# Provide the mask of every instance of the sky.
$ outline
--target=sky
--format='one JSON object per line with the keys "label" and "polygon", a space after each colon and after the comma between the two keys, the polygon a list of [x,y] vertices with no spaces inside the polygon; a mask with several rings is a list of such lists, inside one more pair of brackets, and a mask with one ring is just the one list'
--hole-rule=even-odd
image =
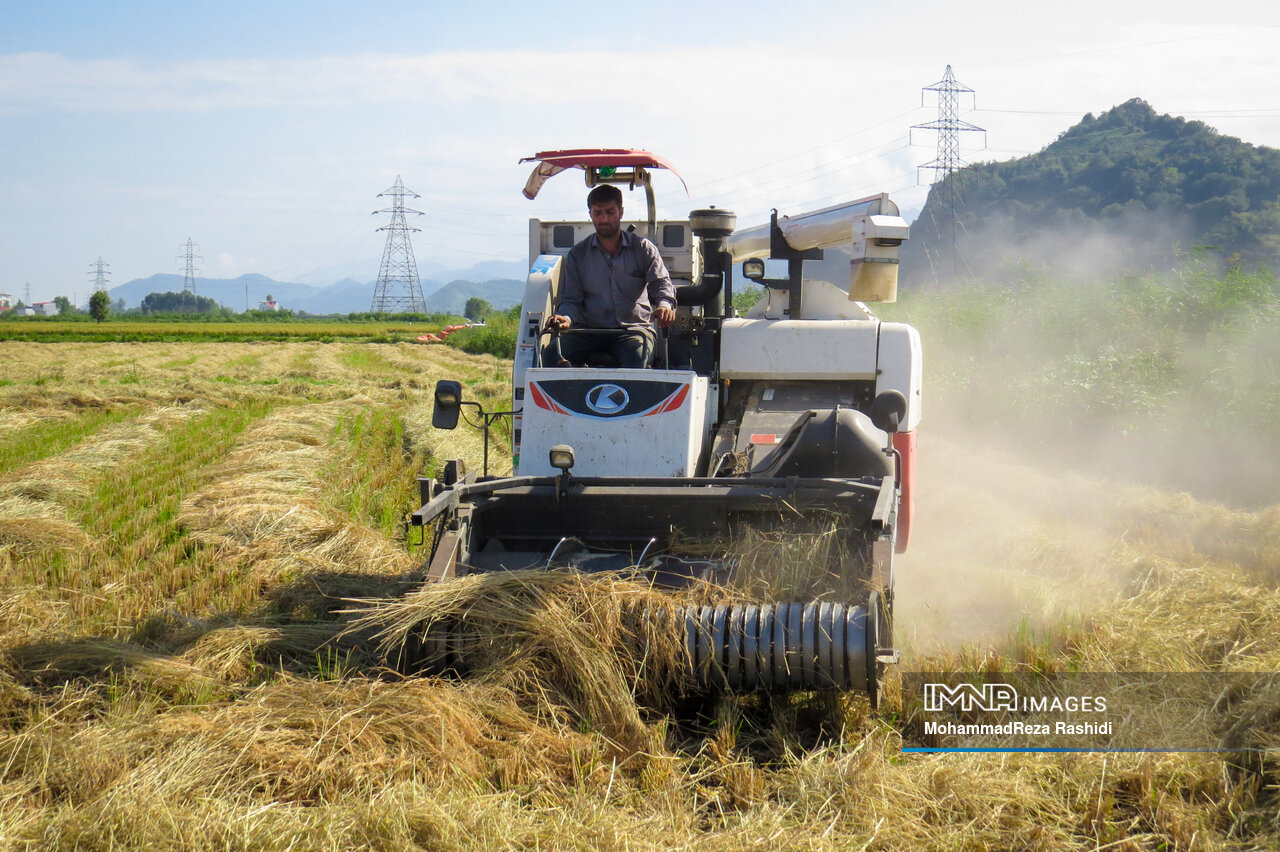
{"label": "sky", "polygon": [[[1135,98],[1258,145],[1280,146],[1280,5],[1271,0],[1108,0],[1053,4],[1024,0],[698,3],[656,0],[635,4],[426,0],[149,2],[0,0],[0,291],[41,302],[61,294],[86,303],[99,256],[107,263],[112,286],[157,273],[183,274],[185,240],[196,244],[200,278],[233,278],[248,272],[324,286],[345,276],[376,279],[390,199],[377,197],[400,178],[421,197],[411,199],[414,250],[424,277],[490,260],[525,261],[529,218],[579,218],[586,212],[581,172],[558,175],[532,203],[520,194],[531,167],[516,161],[538,151],[580,147],[625,147],[654,151],[674,163],[690,187],[661,172],[655,178],[660,216],[676,218],[711,204],[737,212],[740,226],[766,222],[771,208],[791,215],[887,190],[911,220],[923,204],[934,172],[919,167],[937,156],[937,133],[909,128],[938,118],[935,84],[950,64],[958,81],[975,91],[960,100],[961,118],[986,130],[961,134],[961,158],[973,163],[1034,154],[1081,118]],[[628,196],[628,213],[643,213],[643,195]]]}

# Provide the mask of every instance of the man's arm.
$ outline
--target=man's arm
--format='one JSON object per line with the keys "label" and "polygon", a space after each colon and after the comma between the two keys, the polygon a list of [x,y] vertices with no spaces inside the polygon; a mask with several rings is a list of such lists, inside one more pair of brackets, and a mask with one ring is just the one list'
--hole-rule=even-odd
{"label": "man's arm", "polygon": [[547,322],[548,327],[567,329],[576,323],[580,323],[583,312],[584,293],[578,264],[573,252],[571,250],[566,256],[561,268],[561,277],[558,304],[554,307],[555,313]]}
{"label": "man's arm", "polygon": [[677,301],[674,285],[658,249],[652,242],[645,240],[644,245],[649,258],[649,263],[646,272],[647,290],[654,320],[660,328],[666,328],[674,322]]}

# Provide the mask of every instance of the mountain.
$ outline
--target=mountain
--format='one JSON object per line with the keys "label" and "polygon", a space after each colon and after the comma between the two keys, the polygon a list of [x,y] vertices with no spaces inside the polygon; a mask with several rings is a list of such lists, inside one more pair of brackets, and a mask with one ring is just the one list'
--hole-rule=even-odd
{"label": "mountain", "polygon": [[[372,303],[374,288],[374,281],[364,282],[350,278],[346,278],[321,289],[313,296],[293,302],[280,302],[284,307],[304,311],[311,314],[356,313],[369,311]],[[425,296],[436,291],[443,286],[442,282],[424,278],[420,283]]]}
{"label": "mountain", "polygon": [[1020,258],[1068,269],[1139,269],[1169,266],[1176,252],[1198,245],[1211,245],[1245,263],[1275,265],[1280,261],[1280,150],[1254,145],[1220,133],[1201,122],[1159,114],[1143,100],[1133,99],[1097,116],[1089,114],[1038,153],[1014,160],[970,166],[935,184],[903,250],[903,280],[947,278],[949,256],[959,259],[960,273],[996,269]]}
{"label": "mountain", "polygon": [[427,311],[461,315],[468,299],[477,296],[488,301],[493,308],[503,310],[517,304],[523,299],[525,284],[523,280],[507,279],[496,279],[479,283],[463,280],[454,280],[426,298]]}
{"label": "mountain", "polygon": [[[291,308],[316,299],[326,289],[303,284],[276,281],[260,274],[246,274],[233,279],[216,279],[196,278],[195,285],[197,295],[212,298],[221,305],[237,311],[244,310],[247,302],[249,308],[256,309],[259,303],[269,295],[285,307]],[[124,299],[128,307],[137,307],[145,296],[153,292],[179,292],[183,290],[184,276],[173,274],[156,274],[146,278],[133,280],[109,289],[109,294],[113,300]],[[369,298],[366,298],[363,310],[367,310]]]}
{"label": "mountain", "polygon": [[439,272],[435,277],[447,281],[459,280],[477,282],[505,279],[525,280],[529,270],[529,264],[524,260],[516,261],[484,261],[467,268]]}
{"label": "mountain", "polygon": [[285,308],[303,311],[311,314],[352,313],[367,311],[371,305],[373,285],[369,282],[363,282],[348,277],[322,288],[317,288],[318,292],[311,296],[295,302],[280,302]]}
{"label": "mountain", "polygon": [[[195,279],[196,293],[235,311],[254,309],[269,295],[284,308],[318,315],[366,312],[370,309],[375,283],[346,278],[325,287],[275,280],[259,274],[245,274],[233,279]],[[495,309],[506,309],[523,298],[525,263],[489,261],[463,271],[475,275],[491,271],[508,272],[514,268],[521,279],[491,277],[481,282],[456,277],[446,285],[441,280],[423,279],[421,283],[428,311],[461,314],[467,299],[477,295],[488,300]],[[173,274],[158,274],[142,279],[135,279],[109,289],[111,300],[124,299],[127,307],[136,308],[149,293],[180,292],[183,288],[184,276]]]}
{"label": "mountain", "polygon": [[[347,279],[363,280],[367,275],[369,281],[376,280],[380,264],[381,253],[370,256],[350,258],[339,263],[313,268],[295,275],[297,281],[314,286],[325,287],[327,283]],[[450,266],[425,258],[421,258],[416,260],[419,276],[444,281],[456,276],[450,275]]]}

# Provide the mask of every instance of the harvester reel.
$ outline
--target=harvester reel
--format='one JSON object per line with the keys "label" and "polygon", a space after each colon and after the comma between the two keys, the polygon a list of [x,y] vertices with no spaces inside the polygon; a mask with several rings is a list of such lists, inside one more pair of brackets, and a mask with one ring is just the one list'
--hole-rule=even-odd
{"label": "harvester reel", "polygon": [[878,633],[878,608],[851,607],[827,601],[685,607],[677,610],[677,621],[683,620],[686,648],[697,684],[705,690],[745,693],[763,690],[851,690],[868,692],[874,702],[878,683],[876,652]]}

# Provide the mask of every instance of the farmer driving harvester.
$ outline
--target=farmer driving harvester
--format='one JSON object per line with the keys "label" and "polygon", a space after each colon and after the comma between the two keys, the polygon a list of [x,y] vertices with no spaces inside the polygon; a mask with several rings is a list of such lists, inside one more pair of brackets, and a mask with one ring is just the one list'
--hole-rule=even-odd
{"label": "farmer driving harvester", "polygon": [[622,229],[622,191],[615,186],[603,183],[588,193],[588,209],[595,232],[576,244],[566,256],[557,312],[546,323],[547,330],[589,329],[593,333],[559,335],[550,345],[543,363],[565,366],[587,364],[589,356],[597,352],[611,353],[622,368],[643,368],[649,364],[654,350],[654,322],[660,329],[670,326],[675,319],[676,291],[657,247],[644,237]]}

